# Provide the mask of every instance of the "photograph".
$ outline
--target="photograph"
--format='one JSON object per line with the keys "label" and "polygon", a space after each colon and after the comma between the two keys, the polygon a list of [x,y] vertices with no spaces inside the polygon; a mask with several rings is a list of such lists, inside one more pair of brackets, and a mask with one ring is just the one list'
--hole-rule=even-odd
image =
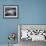
{"label": "photograph", "polygon": [[18,5],[4,5],[3,10],[4,8],[3,14],[4,12],[4,16],[2,17],[7,18],[18,18]]}

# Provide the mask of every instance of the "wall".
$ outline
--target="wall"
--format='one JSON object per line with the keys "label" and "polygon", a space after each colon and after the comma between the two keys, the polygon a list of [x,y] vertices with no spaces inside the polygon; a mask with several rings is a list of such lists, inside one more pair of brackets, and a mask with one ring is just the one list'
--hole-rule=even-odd
{"label": "wall", "polygon": [[[8,42],[7,35],[8,37],[9,32],[16,32],[17,33],[18,32],[17,28],[17,24],[46,24],[46,0],[0,0],[0,44],[7,44]],[[19,18],[17,19],[4,19],[3,16],[3,5],[15,5],[18,4],[19,6]],[[16,42],[17,44],[17,39]]]}

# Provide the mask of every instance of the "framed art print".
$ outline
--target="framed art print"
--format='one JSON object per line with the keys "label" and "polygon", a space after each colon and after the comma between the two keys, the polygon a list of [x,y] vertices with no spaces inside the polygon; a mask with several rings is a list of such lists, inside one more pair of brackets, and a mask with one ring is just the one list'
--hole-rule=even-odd
{"label": "framed art print", "polygon": [[19,9],[18,11],[18,5],[4,5],[3,10],[4,16],[2,17],[7,18],[18,18],[18,13]]}
{"label": "framed art print", "polygon": [[26,41],[28,40],[29,42],[29,40],[34,41],[46,41],[46,25],[42,24],[41,25],[39,24],[19,24],[18,27],[18,40],[19,42],[27,40]]}

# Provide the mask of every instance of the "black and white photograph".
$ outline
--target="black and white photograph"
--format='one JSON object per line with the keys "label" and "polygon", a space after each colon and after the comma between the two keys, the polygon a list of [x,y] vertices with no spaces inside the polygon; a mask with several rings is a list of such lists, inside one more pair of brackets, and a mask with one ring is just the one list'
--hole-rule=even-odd
{"label": "black and white photograph", "polygon": [[4,13],[3,11],[4,15],[4,18],[18,18],[18,5],[6,5],[2,8],[4,8]]}

